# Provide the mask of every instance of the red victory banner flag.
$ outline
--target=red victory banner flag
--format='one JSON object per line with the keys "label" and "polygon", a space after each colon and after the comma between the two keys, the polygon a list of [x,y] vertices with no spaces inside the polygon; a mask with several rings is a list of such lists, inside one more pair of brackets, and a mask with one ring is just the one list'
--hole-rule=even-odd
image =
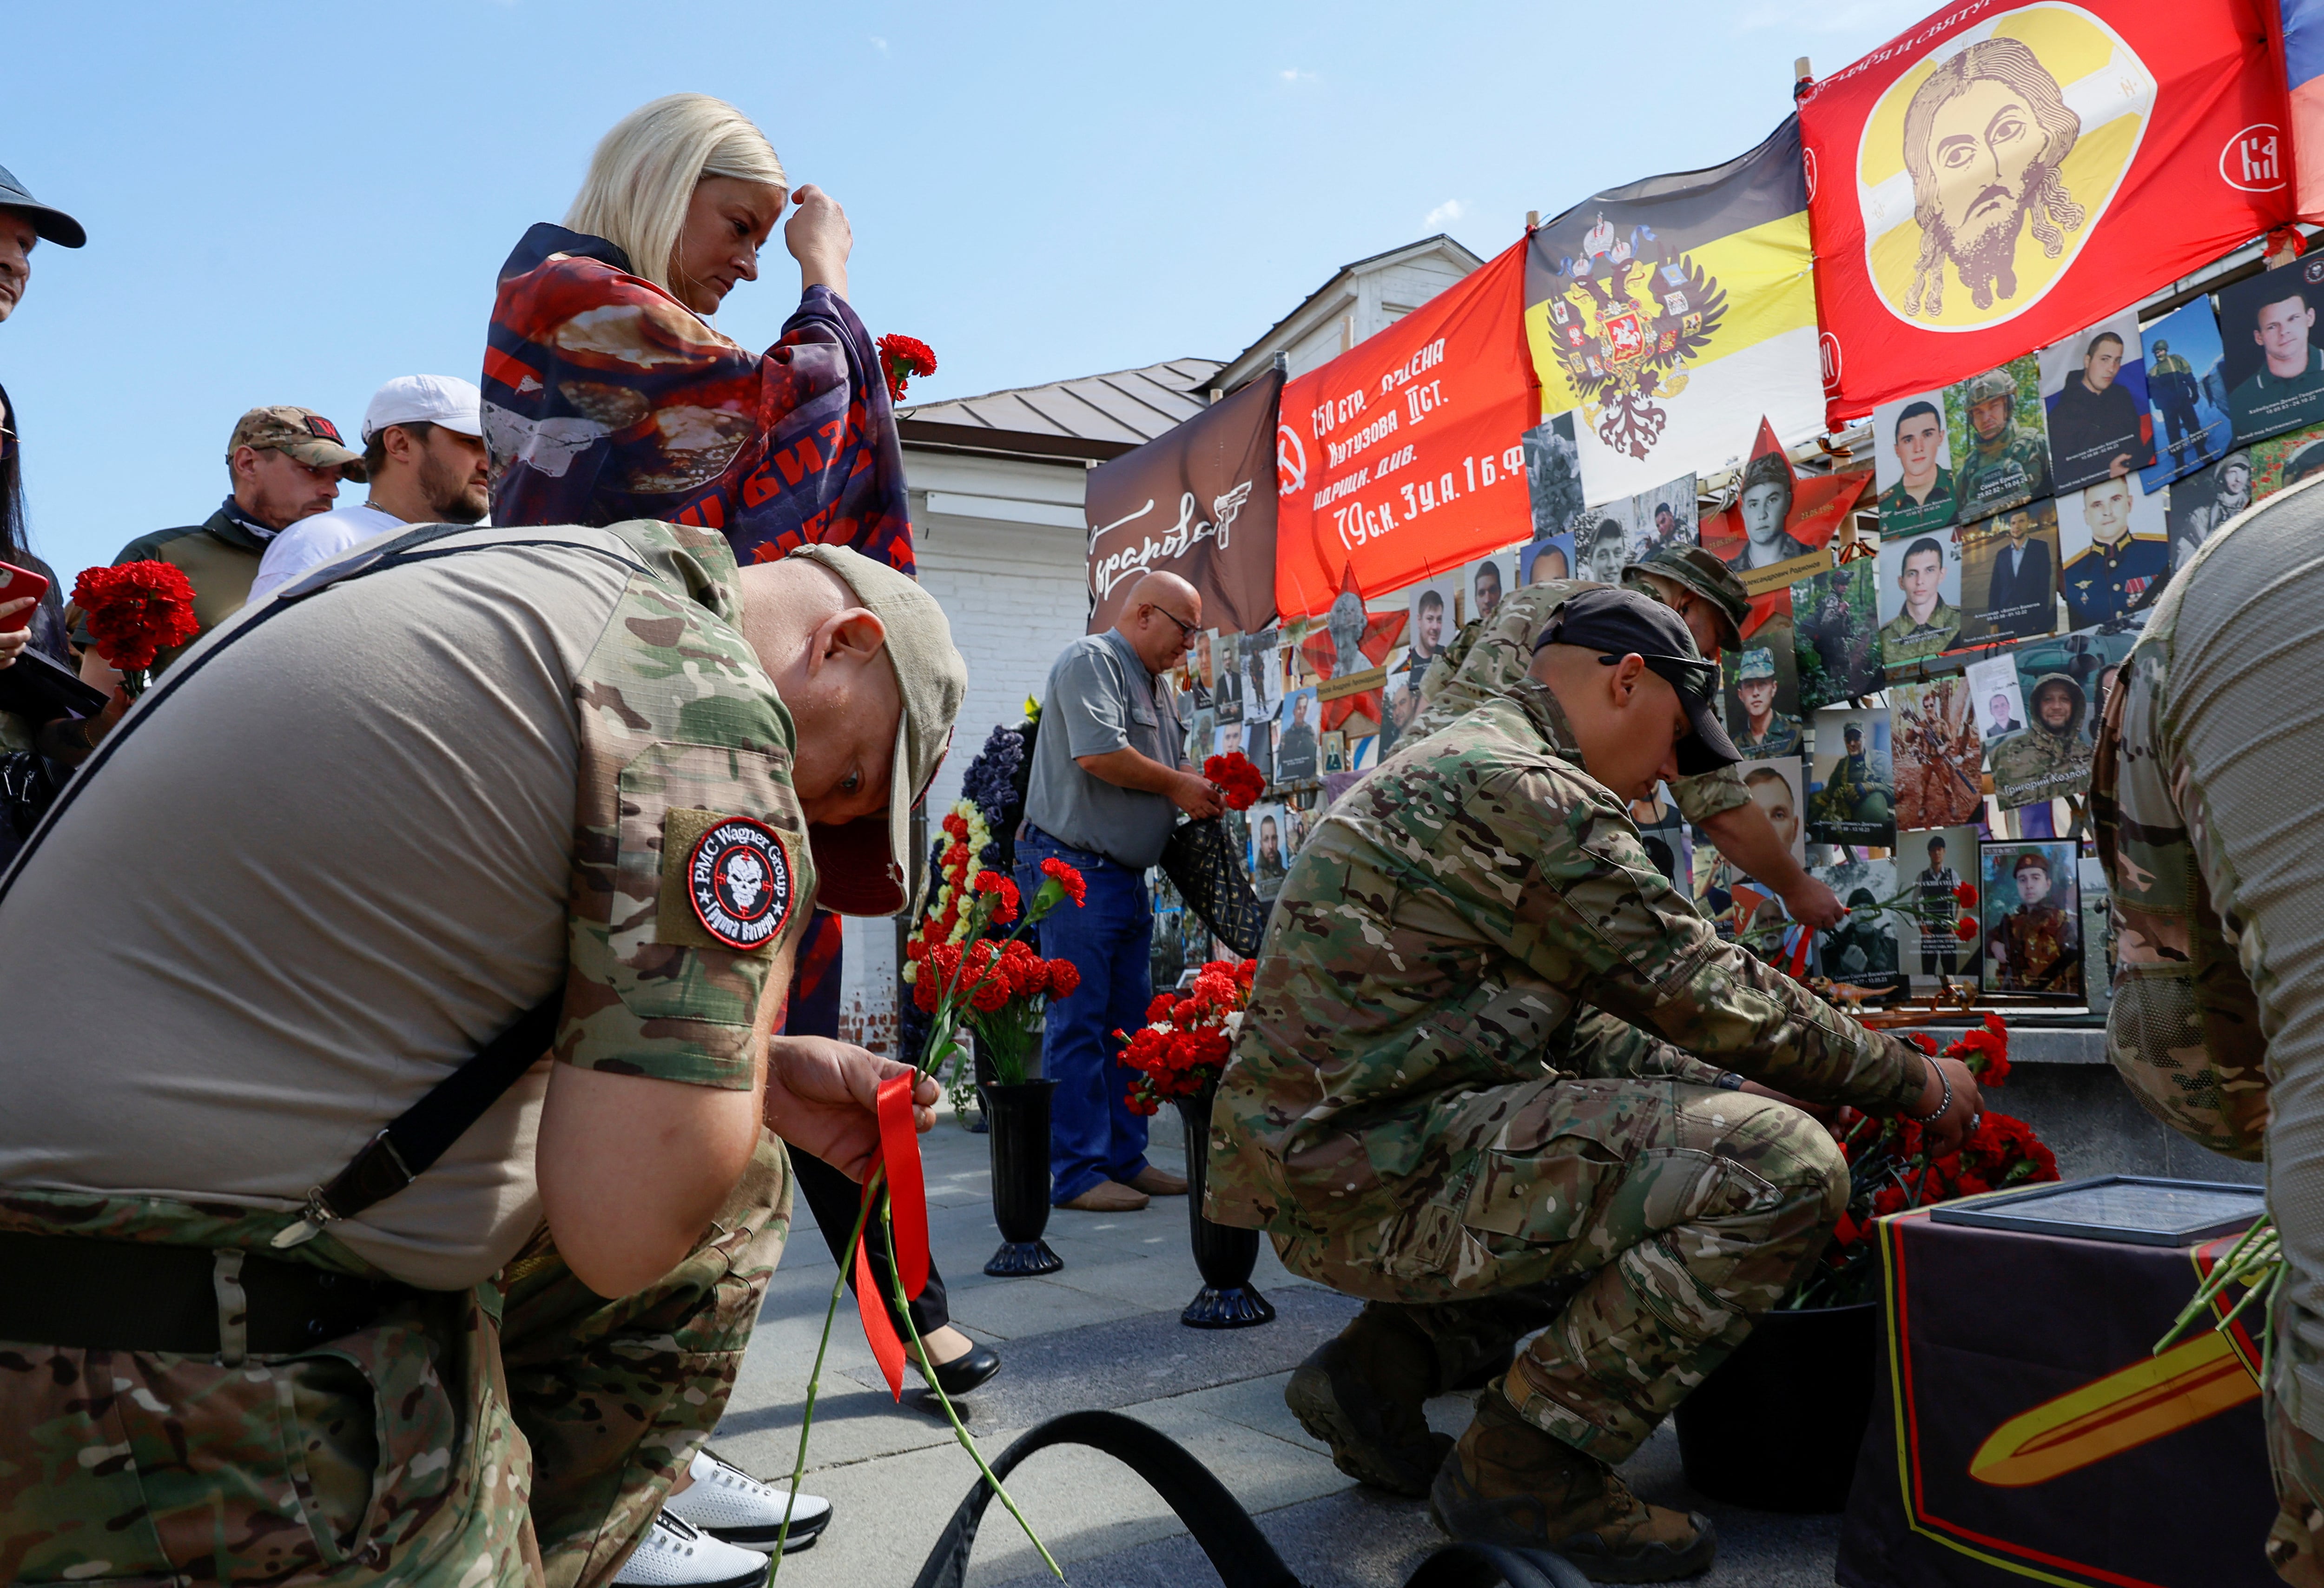
{"label": "red victory banner flag", "polygon": [[1945,384],[2070,337],[2291,217],[2293,196],[2275,0],[2042,0],[2024,5],[1974,0],[1945,11],[1803,92],[1800,106],[1829,423],[1835,429],[1885,402]]}
{"label": "red victory banner flag", "polygon": [[1310,617],[1329,608],[1349,580],[1369,597],[1530,538],[1532,524],[1520,437],[1538,418],[1538,390],[1523,325],[1525,244],[1522,240],[1458,283],[1350,351],[1284,386],[1277,439],[1277,487],[1276,604],[1283,618]]}

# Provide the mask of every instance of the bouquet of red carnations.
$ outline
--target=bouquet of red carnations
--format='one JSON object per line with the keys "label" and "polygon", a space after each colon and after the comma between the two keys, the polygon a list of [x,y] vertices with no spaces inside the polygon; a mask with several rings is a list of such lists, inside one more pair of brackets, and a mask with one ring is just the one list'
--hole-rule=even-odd
{"label": "bouquet of red carnations", "polygon": [[1240,751],[1224,755],[1212,755],[1205,760],[1203,770],[1205,780],[1220,789],[1223,801],[1230,809],[1247,810],[1264,792],[1266,780]]}
{"label": "bouquet of red carnations", "polygon": [[1196,1097],[1222,1074],[1250,1000],[1257,962],[1245,959],[1240,965],[1216,960],[1204,965],[1185,994],[1160,993],[1149,1004],[1147,1024],[1133,1035],[1116,1030],[1114,1037],[1125,1046],[1118,1062],[1136,1073],[1128,1088],[1128,1104],[1133,1113],[1153,1116],[1166,1100]]}
{"label": "bouquet of red carnations", "polygon": [[80,610],[99,656],[123,674],[123,687],[133,698],[150,682],[150,670],[159,652],[189,642],[200,630],[192,607],[195,593],[185,573],[173,565],[155,559],[85,569],[75,582],[71,600]]}
{"label": "bouquet of red carnations", "polygon": [[[2056,1180],[2061,1177],[2054,1155],[2024,1122],[1987,1110],[1959,1149],[1933,1157],[1922,1125],[1900,1117],[1878,1119],[1842,1107],[1828,1127],[1839,1142],[1850,1170],[1850,1196],[1830,1242],[1814,1268],[1781,1305],[1786,1307],[1840,1306],[1870,1299],[1878,1265],[1872,1237],[1877,1219],[1911,1209],[2013,1186]],[[1981,1029],[1971,1029],[1943,1050],[1943,1056],[1965,1062],[1982,1090],[2002,1086],[2010,1073],[2006,1027],[1998,1018],[1987,1015]],[[1907,1038],[1931,1055],[1938,1051],[1933,1039],[1914,1032]]]}

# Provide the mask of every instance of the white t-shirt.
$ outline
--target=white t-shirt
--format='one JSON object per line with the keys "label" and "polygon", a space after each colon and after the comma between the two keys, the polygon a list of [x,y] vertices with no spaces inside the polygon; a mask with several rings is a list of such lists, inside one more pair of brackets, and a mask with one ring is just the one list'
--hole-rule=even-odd
{"label": "white t-shirt", "polygon": [[403,520],[364,503],[301,520],[272,537],[245,600],[251,605],[318,566],[375,537],[407,527]]}

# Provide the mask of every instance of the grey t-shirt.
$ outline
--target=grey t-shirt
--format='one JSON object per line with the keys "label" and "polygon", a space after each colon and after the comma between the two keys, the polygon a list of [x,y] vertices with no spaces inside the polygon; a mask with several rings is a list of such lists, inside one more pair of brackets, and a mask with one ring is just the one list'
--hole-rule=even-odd
{"label": "grey t-shirt", "polygon": [[1030,822],[1067,845],[1104,854],[1124,865],[1142,870],[1158,861],[1177,816],[1176,806],[1163,795],[1119,788],[1084,771],[1075,759],[1129,747],[1171,768],[1178,767],[1184,735],[1167,685],[1150,673],[1125,639],[1111,630],[1075,641],[1059,656],[1047,682],[1026,809]]}
{"label": "grey t-shirt", "polygon": [[[392,1118],[566,978],[579,739],[572,679],[604,630],[629,575],[619,562],[559,546],[475,551],[372,576],[278,616],[159,700],[23,865],[0,911],[0,1002],[9,1013],[0,1053],[0,1186],[141,1193],[264,1209],[294,1207]],[[540,1223],[533,1146],[549,1064],[544,1058],[411,1186],[334,1228],[338,1240],[395,1278],[430,1288],[464,1288],[498,1269]]]}

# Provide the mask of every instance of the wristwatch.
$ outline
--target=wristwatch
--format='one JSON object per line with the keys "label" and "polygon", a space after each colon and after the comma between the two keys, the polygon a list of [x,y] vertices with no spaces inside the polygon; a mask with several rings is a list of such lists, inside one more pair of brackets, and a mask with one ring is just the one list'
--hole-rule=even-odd
{"label": "wristwatch", "polygon": [[1720,1074],[1711,1084],[1715,1088],[1731,1091],[1739,1091],[1745,1085],[1746,1077],[1739,1073],[1729,1071]]}

